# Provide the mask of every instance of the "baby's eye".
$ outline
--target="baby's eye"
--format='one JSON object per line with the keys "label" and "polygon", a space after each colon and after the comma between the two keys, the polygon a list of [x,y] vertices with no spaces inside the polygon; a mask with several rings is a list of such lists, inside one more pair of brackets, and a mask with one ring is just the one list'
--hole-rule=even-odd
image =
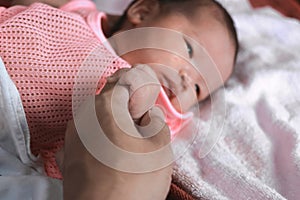
{"label": "baby's eye", "polygon": [[186,40],[185,41],[187,48],[188,53],[190,58],[194,57],[193,56],[193,49],[189,42]]}
{"label": "baby's eye", "polygon": [[197,97],[199,97],[200,93],[200,88],[198,84],[195,84],[195,89]]}

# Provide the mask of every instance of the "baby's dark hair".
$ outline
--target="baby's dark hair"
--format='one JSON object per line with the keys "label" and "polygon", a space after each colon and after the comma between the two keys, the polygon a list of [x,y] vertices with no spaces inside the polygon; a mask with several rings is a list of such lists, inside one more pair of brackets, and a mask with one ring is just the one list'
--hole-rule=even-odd
{"label": "baby's dark hair", "polygon": [[[199,7],[209,7],[216,8],[218,9],[214,9],[213,16],[223,24],[225,25],[233,42],[235,49],[234,61],[236,62],[236,59],[239,47],[238,38],[234,22],[231,16],[228,12],[220,3],[215,0],[157,0],[160,4],[163,10],[162,13],[166,15],[167,14],[171,12],[176,11],[185,14],[186,16],[190,16],[193,15],[194,8]],[[115,25],[113,28],[113,31],[117,31],[122,25],[126,19],[127,9],[120,19]],[[134,0],[128,7],[128,8],[137,1],[138,0]],[[185,4],[188,2],[192,3],[189,5]],[[179,6],[178,5],[178,4],[183,4]]]}

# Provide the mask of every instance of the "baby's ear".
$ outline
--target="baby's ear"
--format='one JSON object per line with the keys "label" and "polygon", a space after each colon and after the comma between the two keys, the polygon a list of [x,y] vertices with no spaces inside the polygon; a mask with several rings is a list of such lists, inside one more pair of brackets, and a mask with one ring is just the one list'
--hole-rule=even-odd
{"label": "baby's ear", "polygon": [[143,21],[148,20],[148,19],[153,17],[159,13],[159,9],[160,9],[158,0],[137,0],[128,8],[127,13],[127,18],[130,23],[135,26],[141,24]]}

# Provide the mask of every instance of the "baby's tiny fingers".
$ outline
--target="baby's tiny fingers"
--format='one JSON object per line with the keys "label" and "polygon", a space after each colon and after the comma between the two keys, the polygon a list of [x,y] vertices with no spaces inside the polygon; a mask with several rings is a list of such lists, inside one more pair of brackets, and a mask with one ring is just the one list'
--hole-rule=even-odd
{"label": "baby's tiny fingers", "polygon": [[132,68],[123,68],[118,70],[116,72],[110,76],[106,77],[107,83],[114,83],[118,82],[121,76],[131,69]]}
{"label": "baby's tiny fingers", "polygon": [[148,85],[152,85],[157,86],[158,93],[160,89],[160,84],[158,79],[157,77],[151,68],[147,65],[137,65],[136,67],[132,68],[121,75],[120,79],[118,83],[119,85],[128,86],[130,90],[131,91],[129,91],[131,95],[141,88]]}

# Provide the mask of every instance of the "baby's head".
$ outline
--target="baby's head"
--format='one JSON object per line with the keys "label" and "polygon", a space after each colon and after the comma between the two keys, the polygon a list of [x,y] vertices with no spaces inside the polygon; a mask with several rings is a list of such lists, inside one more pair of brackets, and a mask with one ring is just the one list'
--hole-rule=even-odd
{"label": "baby's head", "polygon": [[[181,53],[187,55],[183,58],[173,53],[167,51],[155,49],[144,49],[138,50],[122,55],[122,58],[133,65],[138,64],[149,64],[156,73],[160,82],[170,88],[167,92],[169,98],[173,105],[179,110],[186,111],[197,102],[203,100],[210,95],[213,91],[222,86],[221,81],[208,89],[205,80],[216,78],[212,76],[206,77],[190,64],[193,63],[199,52],[195,42],[201,45],[206,51],[215,64],[220,74],[220,76],[224,83],[230,76],[234,67],[238,46],[237,36],[233,22],[227,11],[218,3],[212,0],[135,0],[128,8],[115,27],[117,27],[116,32],[124,31],[136,28],[149,27],[155,27],[169,29],[184,34],[179,38],[175,38],[172,41],[168,35],[157,32],[156,38],[160,38],[161,44],[166,43],[171,40],[173,44],[167,44],[176,48],[180,46],[186,49]],[[170,67],[174,73],[170,73],[166,68],[150,63],[158,63],[162,65]],[[144,40],[148,40],[148,36],[145,36]],[[180,107],[177,100],[180,99]]]}

